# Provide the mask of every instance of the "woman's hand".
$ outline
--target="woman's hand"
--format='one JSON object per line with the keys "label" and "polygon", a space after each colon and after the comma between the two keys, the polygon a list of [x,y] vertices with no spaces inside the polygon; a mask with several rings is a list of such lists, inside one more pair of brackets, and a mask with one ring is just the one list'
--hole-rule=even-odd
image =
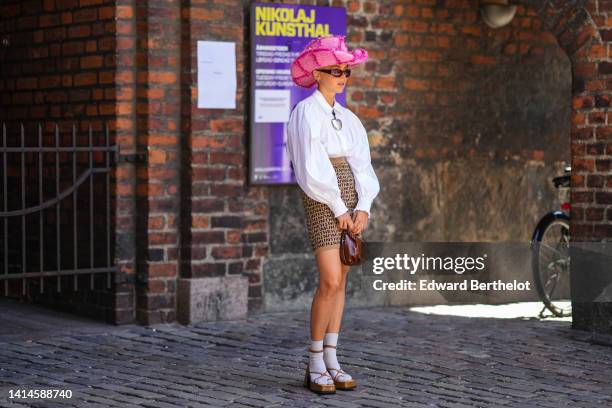
{"label": "woman's hand", "polygon": [[367,212],[359,210],[355,210],[352,215],[353,222],[353,226],[350,231],[357,235],[367,228],[369,216]]}
{"label": "woman's hand", "polygon": [[352,229],[353,227],[353,221],[350,215],[350,211],[345,213],[337,217],[340,229]]}

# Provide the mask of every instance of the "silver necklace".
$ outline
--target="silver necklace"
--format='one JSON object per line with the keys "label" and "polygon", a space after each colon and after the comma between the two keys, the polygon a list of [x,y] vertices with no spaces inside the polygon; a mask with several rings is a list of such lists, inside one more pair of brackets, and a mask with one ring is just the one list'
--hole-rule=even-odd
{"label": "silver necklace", "polygon": [[333,119],[331,119],[332,126],[337,130],[341,130],[342,128],[342,124],[341,120],[336,118],[335,110],[332,109]]}

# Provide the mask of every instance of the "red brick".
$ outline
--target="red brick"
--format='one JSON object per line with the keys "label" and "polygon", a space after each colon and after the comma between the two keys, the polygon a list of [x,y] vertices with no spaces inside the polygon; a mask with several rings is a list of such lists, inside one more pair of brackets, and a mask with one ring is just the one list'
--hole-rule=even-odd
{"label": "red brick", "polygon": [[111,115],[115,114],[115,106],[117,106],[113,103],[101,103],[99,106],[99,111],[101,115]]}
{"label": "red brick", "polygon": [[223,200],[216,198],[198,198],[196,196],[192,202],[192,213],[211,213],[224,211],[225,205]]}
{"label": "red brick", "polygon": [[84,9],[81,9],[73,13],[73,21],[78,23],[81,22],[92,22],[97,20],[97,9],[95,8],[88,8]]}
{"label": "red brick", "polygon": [[76,38],[87,37],[91,35],[91,29],[89,25],[78,25],[80,26],[75,26],[69,27],[68,32],[68,36],[71,38]]}
{"label": "red brick", "polygon": [[599,188],[603,187],[604,182],[604,178],[602,175],[598,175],[588,174],[586,183],[587,187],[592,187]]}
{"label": "red brick", "polygon": [[203,167],[193,167],[192,172],[193,181],[220,181],[225,179],[225,168],[214,167],[208,166]]}
{"label": "red brick", "polygon": [[202,21],[213,21],[222,22],[224,18],[224,13],[223,9],[217,8],[201,8],[191,7],[191,9],[184,10],[189,13],[187,16],[193,20]]}
{"label": "red brick", "polygon": [[81,57],[80,62],[81,68],[86,69],[98,68],[102,66],[103,58],[102,56],[98,55],[92,55],[94,56]]}
{"label": "red brick", "polygon": [[579,159],[575,158],[572,162],[572,171],[580,171],[593,172],[595,168],[595,161],[591,159]]}
{"label": "red brick", "polygon": [[200,244],[225,243],[225,235],[223,231],[193,231],[192,236],[192,241],[195,243]]}
{"label": "red brick", "polygon": [[210,152],[210,163],[213,164],[239,165],[243,164],[244,158],[243,153],[221,152]]}
{"label": "red brick", "polygon": [[[254,269],[258,269],[261,264],[261,260],[259,259],[248,259],[246,263],[246,267],[245,269],[249,270]],[[259,276],[258,273],[257,276]]]}
{"label": "red brick", "polygon": [[61,23],[65,25],[70,24],[73,22],[72,13],[70,12],[62,12],[60,17]]}
{"label": "red brick", "polygon": [[55,0],[55,6],[57,10],[61,10],[75,8],[78,4],[78,0]]}
{"label": "red brick", "polygon": [[176,276],[177,272],[177,265],[172,263],[149,263],[147,266],[149,277],[153,278],[154,277],[172,277]]}
{"label": "red brick", "polygon": [[239,132],[244,131],[245,127],[245,123],[240,119],[216,119],[210,121],[210,128],[215,132]]}
{"label": "red brick", "polygon": [[146,287],[149,293],[165,293],[166,291],[166,280],[160,279],[152,279],[147,282]]}
{"label": "red brick", "polygon": [[117,6],[116,9],[116,17],[119,19],[131,19],[133,16],[133,8],[130,6]]}
{"label": "red brick", "polygon": [[601,208],[590,207],[585,209],[585,220],[590,221],[602,221],[604,216],[604,210],[605,209]]}
{"label": "red brick", "polygon": [[114,18],[115,16],[115,8],[113,7],[102,7],[98,9],[98,16],[99,20],[109,20]]}
{"label": "red brick", "polygon": [[177,84],[177,74],[173,72],[161,71],[163,72],[150,71],[148,74],[148,78],[151,83],[168,84]]}
{"label": "red brick", "polygon": [[238,244],[242,242],[242,231],[240,230],[230,230],[226,231],[226,242],[229,244]]}
{"label": "red brick", "polygon": [[178,139],[176,135],[170,135],[158,134],[154,133],[149,135],[149,146],[176,146],[178,142]]}
{"label": "red brick", "polygon": [[22,77],[17,79],[17,89],[36,89],[38,86],[38,79],[34,77]]}
{"label": "red brick", "polygon": [[99,83],[102,84],[114,84],[115,82],[115,72],[113,71],[103,71],[99,72]]}
{"label": "red brick", "polygon": [[135,45],[134,38],[128,37],[119,37],[117,40],[116,44],[117,46],[117,50],[121,51],[122,50],[131,50],[133,49]]}
{"label": "red brick", "polygon": [[235,180],[237,181],[244,180],[246,176],[244,168],[240,167],[236,167],[238,168],[228,168],[227,173],[227,179],[230,180]]}
{"label": "red brick", "polygon": [[43,28],[48,27],[55,26],[60,24],[60,19],[59,14],[47,14],[39,17],[39,27]]}
{"label": "red brick", "polygon": [[169,181],[173,179],[177,176],[175,169],[167,168],[148,168],[148,175],[151,180],[162,181]]}
{"label": "red brick", "polygon": [[119,84],[133,83],[134,81],[134,76],[132,72],[130,71],[119,71],[116,75],[115,81]]}
{"label": "red brick", "polygon": [[52,76],[48,76],[40,77],[39,82],[39,87],[44,89],[45,88],[52,88],[61,86],[61,77],[58,75],[50,75]]}
{"label": "red brick", "polygon": [[194,228],[204,229],[210,227],[210,217],[205,215],[193,214],[192,217],[191,227]]}
{"label": "red brick", "polygon": [[239,258],[243,256],[243,251],[241,246],[217,246],[212,249],[211,254],[213,258],[218,259],[232,259]]}
{"label": "red brick", "polygon": [[429,81],[416,79],[407,79],[404,83],[404,87],[411,90],[428,90],[429,88]]}
{"label": "red brick", "polygon": [[74,85],[77,86],[85,86],[92,85],[97,83],[97,74],[94,72],[89,72],[87,73],[80,73],[75,75],[74,78]]}
{"label": "red brick", "polygon": [[190,140],[190,144],[192,148],[222,148],[226,145],[224,137],[212,136],[208,136],[194,135]]}
{"label": "red brick", "polygon": [[62,51],[63,55],[70,55],[79,54],[83,53],[84,49],[84,43],[82,42],[69,42],[62,44]]}
{"label": "red brick", "polygon": [[595,202],[598,204],[612,204],[612,192],[595,192]]}
{"label": "red brick", "polygon": [[192,263],[191,271],[192,273],[192,278],[204,277],[223,276],[226,274],[226,266],[225,262],[216,263],[208,262],[203,263]]}
{"label": "red brick", "polygon": [[226,185],[214,184],[210,187],[210,191],[213,196],[226,197],[240,197],[243,191],[243,187],[239,185]]}
{"label": "red brick", "polygon": [[609,159],[602,159],[600,160],[596,160],[596,170],[599,172],[608,172],[612,169],[611,160]]}
{"label": "red brick", "polygon": [[[158,149],[150,149],[148,153],[148,162],[151,164],[162,164],[166,163],[167,155],[167,154],[164,150]],[[130,107],[131,107],[131,104],[122,104]],[[120,114],[123,114],[124,112],[119,111]]]}
{"label": "red brick", "polygon": [[583,191],[579,192],[577,191],[573,191],[569,193],[571,198],[570,200],[572,204],[577,203],[592,203],[593,201],[593,193],[588,191]]}

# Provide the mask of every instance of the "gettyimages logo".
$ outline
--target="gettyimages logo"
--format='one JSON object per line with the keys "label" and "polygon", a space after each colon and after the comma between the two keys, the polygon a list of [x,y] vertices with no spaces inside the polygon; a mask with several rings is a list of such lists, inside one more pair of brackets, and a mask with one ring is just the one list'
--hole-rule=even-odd
{"label": "gettyimages logo", "polygon": [[466,256],[448,257],[434,256],[427,256],[423,253],[417,257],[411,256],[406,253],[402,254],[398,254],[394,257],[375,257],[372,261],[372,272],[375,274],[381,274],[388,270],[403,270],[408,272],[412,275],[418,272],[430,272],[441,271],[448,272],[452,271],[457,274],[462,274],[468,271],[481,271],[485,269],[485,262],[487,254],[478,257]]}
{"label": "gettyimages logo", "polygon": [[[361,272],[362,288],[368,288],[369,296],[388,296],[390,302],[437,303],[489,302],[528,297],[533,288],[529,274],[531,257],[528,243],[438,242],[404,242],[396,243],[367,241],[365,259]],[[385,292],[389,295],[376,295]],[[405,301],[400,298],[406,296]]]}

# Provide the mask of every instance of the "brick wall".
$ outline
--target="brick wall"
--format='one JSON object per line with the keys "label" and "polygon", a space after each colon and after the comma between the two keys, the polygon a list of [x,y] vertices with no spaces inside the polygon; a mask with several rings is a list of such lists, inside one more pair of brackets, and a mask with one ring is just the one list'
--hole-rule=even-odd
{"label": "brick wall", "polygon": [[114,16],[114,0],[60,0],[8,1],[0,4],[1,33],[5,45],[0,45],[0,91],[1,99],[0,120],[20,121],[25,120],[66,123],[95,119],[96,128],[101,128],[100,119],[113,119],[115,107],[114,69],[115,65]]}
{"label": "brick wall", "polygon": [[[571,75],[569,61],[551,33],[544,29],[534,9],[519,6],[516,16],[509,26],[496,30],[488,28],[478,15],[478,1],[446,2],[442,8],[434,0],[415,3],[381,2],[348,3],[348,8],[357,14],[349,20],[351,40],[373,50],[374,59],[364,68],[367,73],[355,79],[350,90],[350,104],[365,121],[370,133],[374,157],[386,186],[376,208],[381,226],[374,235],[385,240],[430,240],[471,241],[528,240],[536,220],[544,211],[554,208],[556,202],[549,178],[558,174],[564,162],[569,162],[569,106]],[[398,226],[395,230],[383,232],[385,223]],[[398,209],[391,197],[400,197],[403,204]]]}
{"label": "brick wall", "polygon": [[572,101],[574,112],[572,119],[572,163],[573,167],[571,200],[572,204],[572,230],[576,240],[587,241],[600,241],[612,238],[612,130],[610,118],[610,96],[608,90],[612,84],[612,64],[609,60],[612,56],[610,49],[612,40],[612,3],[605,1],[591,1],[589,7],[597,31],[591,29],[590,25],[577,25],[571,28],[577,36],[587,34],[595,37],[594,43],[574,56],[575,90]]}
{"label": "brick wall", "polygon": [[[347,7],[348,47],[365,47],[371,57],[366,64],[356,69],[347,86],[347,105],[361,118],[368,132],[374,166],[381,183],[381,191],[372,208],[373,217],[365,238],[374,241],[528,241],[539,218],[546,212],[559,208],[556,191],[549,179],[561,173],[570,160],[571,63],[552,33],[546,29],[535,8],[521,4],[511,25],[496,30],[488,28],[479,16],[478,1],[447,1],[443,3],[425,0],[416,2],[338,1],[316,3]],[[305,256],[310,250],[304,231],[301,205],[294,187],[266,189],[270,197],[270,254],[265,265],[265,303],[267,311],[307,307],[314,288],[315,264]],[[368,299],[356,299],[349,284],[349,304],[368,305]],[[358,287],[359,277],[355,276],[354,287]],[[296,265],[288,268],[288,259]]]}
{"label": "brick wall", "polygon": [[[122,308],[117,312],[121,321],[130,321],[130,306],[135,293],[137,321],[153,323],[176,320],[176,279],[248,274],[253,284],[249,299],[253,311],[260,306],[261,259],[266,249],[266,207],[262,189],[251,189],[246,185],[245,106],[244,36],[242,3],[238,1],[184,4],[180,2],[156,1],[140,2],[119,0],[117,4],[118,102],[117,137],[124,151],[146,151],[149,163],[121,165],[118,174],[118,231],[123,248],[119,257],[125,284],[119,288]],[[236,110],[197,110],[196,40],[210,38],[238,42],[238,92]]]}
{"label": "brick wall", "polygon": [[[183,44],[185,70],[183,78],[187,85],[184,114],[190,117],[183,122],[189,135],[187,145],[189,166],[185,170],[189,192],[183,195],[186,207],[183,214],[191,214],[191,218],[185,225],[184,260],[191,263],[184,270],[183,277],[209,277],[238,274],[248,276],[250,284],[248,298],[250,312],[261,311],[261,300],[262,258],[267,254],[268,228],[268,208],[265,188],[255,188],[248,185],[247,162],[248,103],[247,58],[249,52],[246,27],[248,2],[234,1],[216,1],[202,4],[193,2],[191,8],[183,8],[183,17],[188,21]],[[236,41],[237,63],[237,110],[197,109],[197,68],[196,54],[197,40]]]}
{"label": "brick wall", "polygon": [[[74,124],[76,145],[87,146],[90,126],[94,145],[105,145],[105,125],[109,126],[111,138],[110,143],[114,143],[112,133],[115,110],[115,44],[114,1],[92,0],[40,0],[36,1],[3,1],[0,5],[0,122],[6,123],[8,146],[20,146],[20,123],[24,124],[25,146],[38,146],[38,124],[41,125],[43,146],[55,146],[54,124],[58,125],[59,145],[63,147],[73,145],[72,128]],[[88,268],[93,255],[94,267],[106,265],[106,227],[105,176],[96,175],[94,179],[93,200],[89,198],[88,181],[78,189],[76,200],[71,196],[61,202],[59,214],[61,224],[59,241],[56,234],[55,207],[26,217],[26,271],[33,273],[41,269],[52,272],[60,261],[61,269]],[[35,302],[59,306],[64,309],[114,322],[112,291],[106,289],[106,276],[95,276],[94,289],[90,289],[90,275],[77,277],[45,278],[44,282],[33,278],[27,281],[25,296]],[[26,178],[25,207],[29,208],[57,197],[55,182],[56,171],[55,154],[45,154],[42,161],[43,177],[38,176],[39,155],[30,153],[25,156]],[[75,175],[72,167],[73,153],[62,153],[59,157],[60,191],[68,189],[77,177],[87,170],[87,153],[78,153]],[[21,162],[18,154],[9,154],[7,177],[10,210],[22,208],[21,195],[20,168]],[[15,272],[23,266],[21,246],[22,232],[19,218],[8,218],[9,233],[9,262]],[[9,296],[22,296],[22,281],[10,281]],[[94,167],[104,166],[104,157],[95,154]],[[90,219],[93,223],[94,251],[90,249]],[[94,206],[93,221],[88,215],[92,202]],[[43,240],[39,231],[39,220],[43,225]],[[39,195],[39,181],[42,185],[43,196]],[[39,249],[44,248],[42,262]],[[72,291],[76,282],[79,291]],[[45,291],[39,293],[43,283]],[[59,250],[61,261],[56,257]]]}
{"label": "brick wall", "polygon": [[142,2],[119,0],[117,4],[117,88],[117,140],[126,153],[147,153],[147,161],[143,163],[126,163],[118,168],[117,191],[118,207],[117,230],[122,249],[118,257],[123,283],[118,286],[118,320],[124,322],[134,319],[141,322],[171,321],[175,319],[175,283],[178,271],[178,236],[180,200],[180,114],[181,110],[180,59],[181,20],[179,2],[148,1]]}

